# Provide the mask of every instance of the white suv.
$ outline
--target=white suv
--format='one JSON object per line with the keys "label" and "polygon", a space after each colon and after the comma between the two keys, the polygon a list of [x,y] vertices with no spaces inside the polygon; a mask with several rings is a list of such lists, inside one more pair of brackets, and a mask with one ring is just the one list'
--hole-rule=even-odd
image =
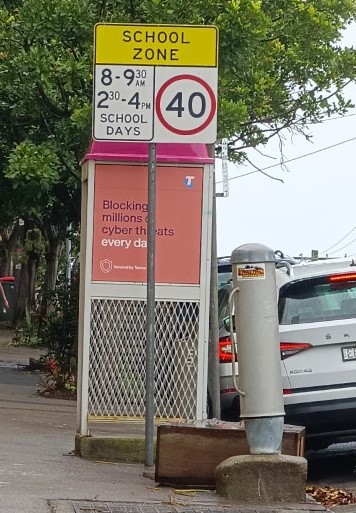
{"label": "white suv", "polygon": [[[276,272],[279,276],[278,304],[281,357],[286,423],[306,426],[307,440],[315,447],[325,447],[340,440],[356,440],[356,263],[350,259],[339,259],[297,264],[292,266],[279,264]],[[236,394],[226,383],[231,383],[231,367],[228,363],[228,342],[222,328],[219,344],[219,350],[221,364],[221,394],[223,406],[236,399]],[[229,391],[224,399],[224,388]]]}

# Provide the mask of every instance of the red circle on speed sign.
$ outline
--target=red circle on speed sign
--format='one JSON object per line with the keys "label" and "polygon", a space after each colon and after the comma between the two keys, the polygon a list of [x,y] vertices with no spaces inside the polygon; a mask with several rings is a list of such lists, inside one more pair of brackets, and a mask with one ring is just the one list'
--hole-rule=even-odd
{"label": "red circle on speed sign", "polygon": [[[204,130],[212,121],[215,115],[217,105],[215,95],[212,89],[207,82],[200,78],[193,75],[185,74],[172,77],[163,84],[158,92],[156,99],[156,110],[157,116],[163,126],[169,131],[179,135],[194,135]],[[190,80],[199,83],[207,92],[210,99],[211,106],[210,107],[210,111],[206,120],[200,125],[192,129],[187,130],[179,129],[171,125],[164,117],[161,108],[161,103],[163,94],[170,85],[181,80]]]}

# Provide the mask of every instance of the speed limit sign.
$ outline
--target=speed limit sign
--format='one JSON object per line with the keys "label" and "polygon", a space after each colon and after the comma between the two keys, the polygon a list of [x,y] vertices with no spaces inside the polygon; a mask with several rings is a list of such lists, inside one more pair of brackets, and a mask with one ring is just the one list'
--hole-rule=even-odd
{"label": "speed limit sign", "polygon": [[156,111],[157,121],[155,127],[155,138],[172,141],[179,137],[189,137],[190,142],[214,142],[216,137],[216,112],[217,108],[216,91],[216,83],[217,77],[213,70],[204,70],[194,74],[190,68],[183,73],[175,73],[167,79],[169,73],[166,69],[160,75],[160,82],[156,97]]}
{"label": "speed limit sign", "polygon": [[98,24],[95,29],[93,116],[93,136],[96,140],[119,141],[145,141],[155,143],[200,143],[211,144],[215,142],[217,129],[217,47],[218,32],[215,26],[206,26]]}

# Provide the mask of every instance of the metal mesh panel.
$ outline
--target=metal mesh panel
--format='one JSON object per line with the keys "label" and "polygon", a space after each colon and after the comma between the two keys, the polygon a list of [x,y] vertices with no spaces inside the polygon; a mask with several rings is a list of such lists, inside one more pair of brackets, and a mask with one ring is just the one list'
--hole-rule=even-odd
{"label": "metal mesh panel", "polygon": [[[93,299],[91,303],[91,317],[89,359],[89,415],[100,417],[105,416],[126,416],[143,417],[145,413],[145,350],[146,328],[146,302],[138,300],[106,299]],[[160,418],[195,418],[196,413],[199,304],[195,302],[157,301],[156,306],[155,369],[154,373],[155,387],[155,417]]]}

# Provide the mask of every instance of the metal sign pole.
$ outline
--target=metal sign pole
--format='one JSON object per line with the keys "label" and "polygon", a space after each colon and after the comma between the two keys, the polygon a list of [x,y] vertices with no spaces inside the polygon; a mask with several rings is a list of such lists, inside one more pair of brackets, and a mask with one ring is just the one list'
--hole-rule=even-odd
{"label": "metal sign pole", "polygon": [[213,206],[212,215],[212,231],[211,254],[210,299],[210,312],[209,335],[208,380],[208,387],[211,403],[211,413],[213,418],[221,419],[220,389],[219,358],[216,346],[219,339],[218,302],[218,289],[217,266],[217,246],[216,207],[215,184],[215,172],[214,174]]}
{"label": "metal sign pole", "polygon": [[145,421],[145,463],[146,467],[154,467],[154,450],[153,446],[154,434],[154,366],[155,344],[155,260],[156,216],[156,169],[157,165],[156,154],[156,144],[152,142],[149,146],[148,173],[148,223],[147,240],[148,244],[147,251],[147,304],[146,327],[146,398]]}

